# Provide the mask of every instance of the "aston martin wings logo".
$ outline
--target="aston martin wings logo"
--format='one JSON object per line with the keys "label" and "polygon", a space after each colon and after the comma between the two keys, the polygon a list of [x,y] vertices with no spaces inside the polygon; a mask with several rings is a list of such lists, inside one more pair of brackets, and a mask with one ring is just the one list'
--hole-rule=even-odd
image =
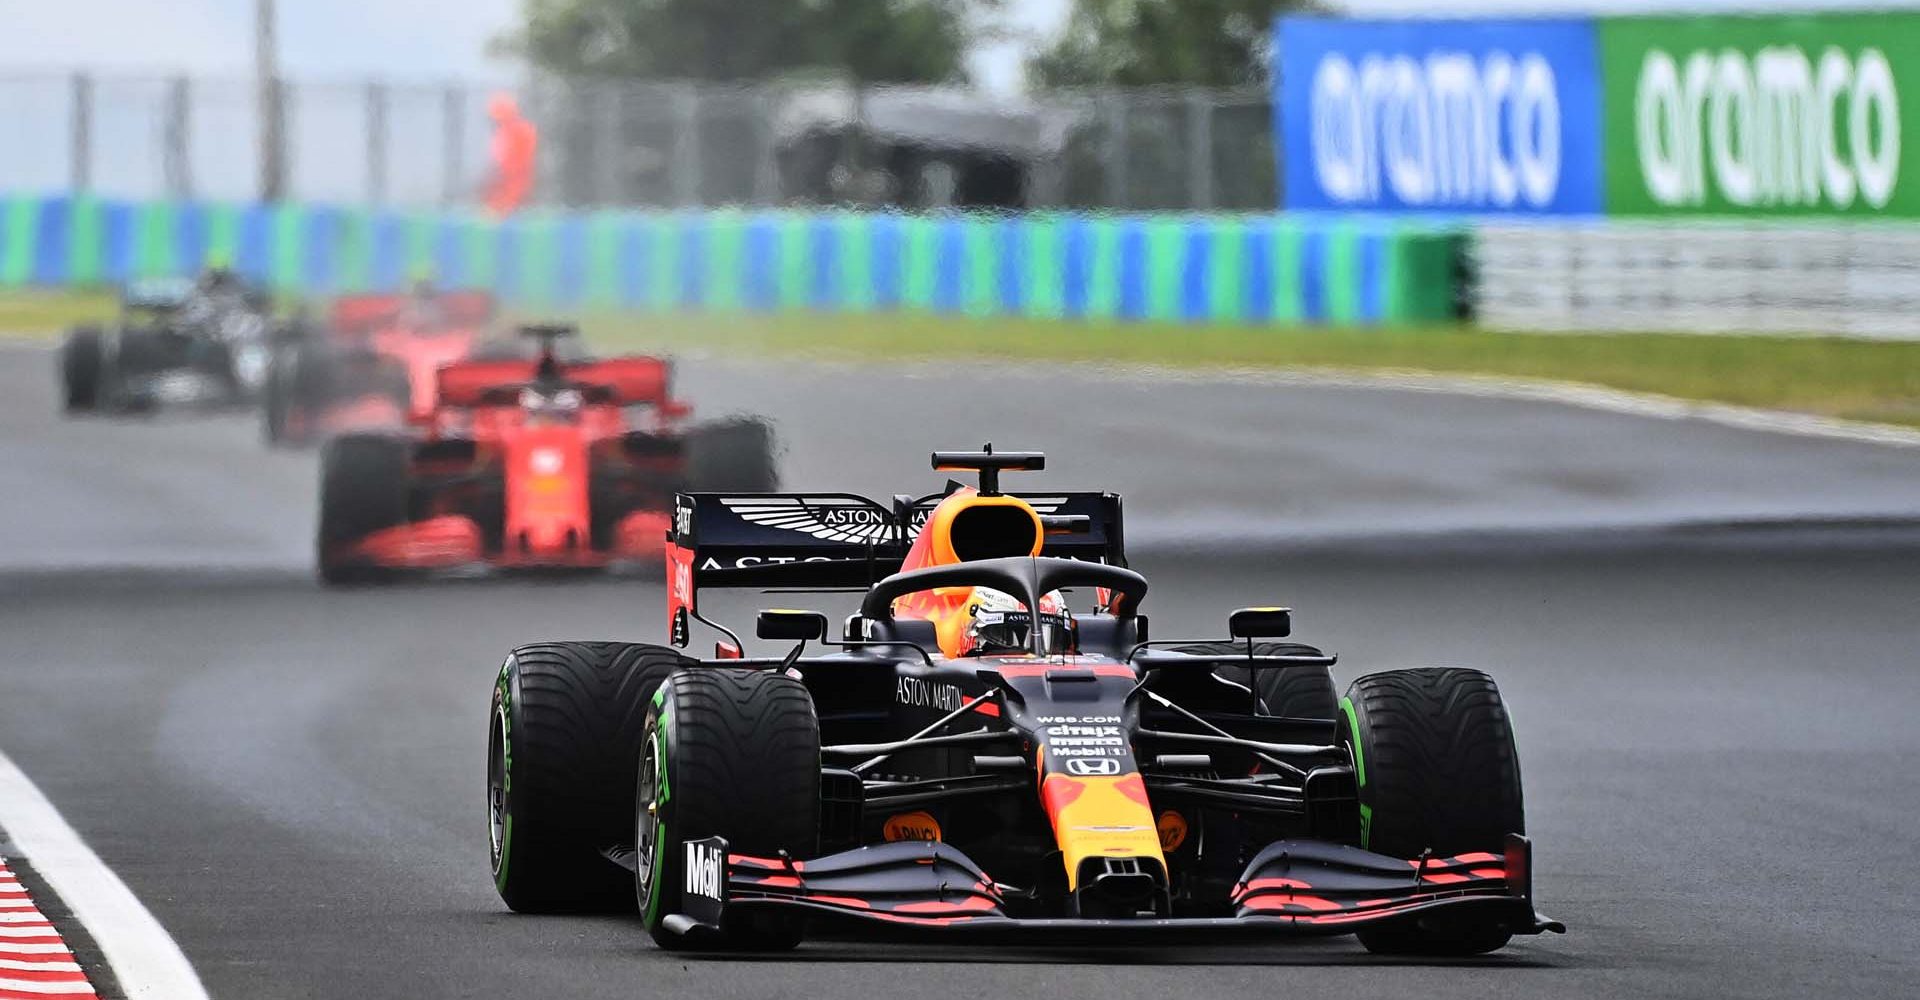
{"label": "aston martin wings logo", "polygon": [[[879,544],[891,539],[895,521],[888,512],[876,506],[844,498],[810,498],[798,496],[778,497],[756,497],[722,498],[720,502],[731,512],[752,524],[797,532],[828,542],[860,544]],[[1067,501],[1065,497],[1022,497],[1040,514],[1054,513]],[[914,511],[916,530],[930,510],[929,506]]]}
{"label": "aston martin wings logo", "polygon": [[721,503],[732,512],[752,524],[798,532],[820,540],[839,543],[876,544],[890,540],[893,534],[893,518],[886,511],[874,506],[840,498],[813,500],[803,497],[754,497],[750,498],[722,498]]}

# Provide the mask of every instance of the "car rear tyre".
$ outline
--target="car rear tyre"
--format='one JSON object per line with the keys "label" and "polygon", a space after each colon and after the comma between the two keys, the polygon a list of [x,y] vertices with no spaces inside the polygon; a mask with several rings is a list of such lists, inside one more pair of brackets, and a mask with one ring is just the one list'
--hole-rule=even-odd
{"label": "car rear tyre", "polygon": [[[1322,720],[1333,720],[1338,712],[1338,697],[1329,669],[1323,666],[1301,666],[1255,670],[1242,666],[1222,665],[1214,671],[1219,678],[1233,684],[1251,686],[1259,701],[1260,714],[1275,717]],[[1305,644],[1277,642],[1257,642],[1253,644],[1254,656],[1297,655],[1321,656],[1321,650]],[[1214,642],[1177,647],[1177,651],[1201,655],[1246,654],[1246,644],[1239,642]]]}
{"label": "car rear tyre", "polygon": [[[683,911],[687,842],[717,836],[726,838],[730,851],[765,857],[783,851],[802,860],[817,850],[820,744],[817,719],[806,687],[787,675],[770,671],[705,667],[676,673],[657,692],[647,718],[638,771],[634,818],[636,853],[635,889],[647,928],[659,945],[672,949],[699,947],[700,941],[677,936],[663,927],[665,917]],[[760,913],[729,915],[721,945],[746,950],[787,950],[799,945],[805,925],[796,915]]]}
{"label": "car rear tyre", "polygon": [[522,646],[507,657],[495,685],[489,719],[488,793],[492,871],[497,891],[511,910],[529,913],[634,911],[632,886],[604,852],[632,837],[633,796],[646,715],[655,691],[672,672],[693,662],[673,649],[656,645],[612,642],[551,642]]}
{"label": "car rear tyre", "polygon": [[101,390],[105,369],[105,347],[103,331],[92,327],[81,327],[71,332],[62,346],[61,359],[65,409],[74,412],[96,409],[101,403]]}
{"label": "car rear tyre", "polygon": [[695,427],[687,437],[687,478],[693,491],[735,493],[773,492],[779,488],[775,435],[770,424],[758,418],[738,418]]}
{"label": "car rear tyre", "polygon": [[292,403],[293,367],[294,349],[283,347],[275,350],[269,362],[262,394],[263,431],[266,442],[272,446],[286,446],[293,443],[289,438],[289,420]]}
{"label": "car rear tyre", "polygon": [[391,576],[391,572],[349,555],[347,549],[373,532],[408,523],[409,443],[403,439],[377,435],[348,435],[329,441],[321,456],[321,497],[317,547],[318,564],[323,581],[332,584],[376,582]]}
{"label": "car rear tyre", "polygon": [[307,425],[324,401],[329,379],[329,357],[325,347],[307,335],[296,333],[288,336],[275,346],[271,355],[263,392],[265,430],[268,443],[279,446],[296,447],[311,443],[312,437]]}
{"label": "car rear tyre", "polygon": [[[1416,858],[1429,851],[1438,858],[1479,851],[1502,853],[1508,833],[1525,833],[1520,769],[1509,717],[1496,683],[1482,671],[1457,668],[1420,668],[1379,673],[1356,679],[1340,704],[1339,734],[1353,754],[1360,806],[1362,847],[1391,857]],[[1359,932],[1360,941],[1371,951],[1387,954],[1466,955],[1488,952],[1503,946],[1512,935],[1505,927],[1481,925],[1437,927],[1421,925]]]}

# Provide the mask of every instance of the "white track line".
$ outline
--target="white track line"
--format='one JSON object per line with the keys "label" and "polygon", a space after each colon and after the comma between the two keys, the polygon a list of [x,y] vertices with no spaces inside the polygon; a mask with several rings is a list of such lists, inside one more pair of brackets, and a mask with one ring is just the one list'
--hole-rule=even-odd
{"label": "white track line", "polygon": [[[1607,413],[1675,422],[1699,422],[1758,432],[1906,448],[1920,448],[1920,429],[1788,411],[1693,400],[1564,380],[1391,369],[1201,367],[1187,368],[1095,362],[1064,362],[1057,366],[1020,366],[996,372],[996,377],[1056,380],[1063,376],[1142,385],[1166,384],[1336,388],[1424,393],[1551,404]],[[949,363],[917,359],[883,365],[891,372],[911,378],[946,378],[952,373]],[[788,360],[823,368],[852,371],[879,367],[876,363],[802,354]],[[728,361],[710,352],[681,352],[684,357]]]}
{"label": "white track line", "polygon": [[128,1000],[206,1000],[207,992],[179,947],[131,891],[82,840],[28,777],[5,755],[0,752],[0,822],[21,856],[61,899],[100,948]]}
{"label": "white track line", "polygon": [[[1086,365],[1084,369],[1109,379],[1126,382],[1325,387],[1415,392],[1553,404],[1596,411],[1668,421],[1698,421],[1744,430],[1908,448],[1920,448],[1920,429],[1786,411],[1693,400],[1568,381],[1400,370],[1205,368],[1188,369],[1101,365]],[[1015,369],[1006,374],[1049,377],[1040,373]],[[1054,375],[1075,370],[1066,367],[1048,374]]]}

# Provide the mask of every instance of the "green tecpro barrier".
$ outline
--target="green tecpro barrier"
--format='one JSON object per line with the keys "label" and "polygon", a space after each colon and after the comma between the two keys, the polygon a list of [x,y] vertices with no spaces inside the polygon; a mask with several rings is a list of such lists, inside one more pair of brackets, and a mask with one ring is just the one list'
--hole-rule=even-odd
{"label": "green tecpro barrier", "polygon": [[0,286],[100,286],[224,265],[280,292],[310,296],[398,290],[425,278],[445,287],[485,287],[522,309],[751,312],[933,312],[984,319],[1000,317],[1212,323],[1361,325],[1443,321],[1452,318],[1463,238],[1447,225],[1399,219],[1298,216],[910,215],[883,213],[756,211],[527,213],[499,221],[478,215],[315,206],[113,201],[88,196],[0,196]]}

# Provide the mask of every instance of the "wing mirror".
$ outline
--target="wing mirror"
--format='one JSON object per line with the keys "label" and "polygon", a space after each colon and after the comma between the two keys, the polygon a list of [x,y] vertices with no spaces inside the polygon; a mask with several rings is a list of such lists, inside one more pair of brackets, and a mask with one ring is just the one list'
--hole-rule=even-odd
{"label": "wing mirror", "polygon": [[824,614],[808,611],[773,609],[759,612],[756,622],[756,634],[759,639],[803,642],[823,640],[828,633],[828,619]]}
{"label": "wing mirror", "polygon": [[1229,619],[1229,631],[1232,638],[1241,639],[1285,637],[1291,634],[1291,609],[1279,607],[1244,608],[1232,612]]}

